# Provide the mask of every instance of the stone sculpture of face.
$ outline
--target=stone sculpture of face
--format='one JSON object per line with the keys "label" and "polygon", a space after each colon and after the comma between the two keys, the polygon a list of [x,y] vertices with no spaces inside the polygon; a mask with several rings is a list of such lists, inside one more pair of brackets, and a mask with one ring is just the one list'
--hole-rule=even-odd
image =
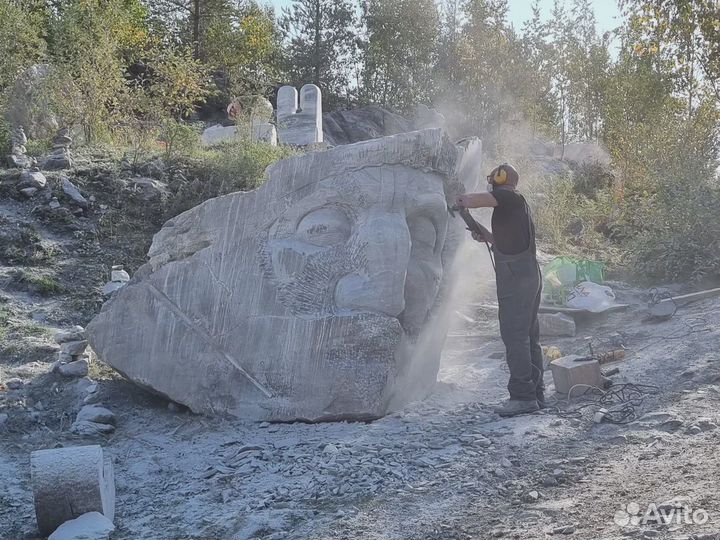
{"label": "stone sculpture of face", "polygon": [[446,204],[462,191],[463,165],[472,156],[453,145],[441,130],[423,130],[301,155],[279,161],[267,170],[267,181],[254,192],[234,193],[210,200],[170,220],[154,237],[148,261],[88,325],[88,337],[98,356],[131,379],[191,408],[194,412],[225,413],[257,420],[311,420],[376,418],[412,399],[425,396],[435,382],[445,333],[442,314],[448,300],[454,256],[463,232],[459,220],[450,221]]}
{"label": "stone sculpture of face", "polygon": [[415,337],[420,333],[436,300],[442,276],[442,254],[448,227],[447,205],[441,175],[400,165],[371,167],[352,171],[341,177],[331,177],[320,181],[311,193],[293,204],[270,226],[265,251],[266,265],[278,285],[280,302],[298,317],[353,316],[364,312],[396,318],[408,336]]}

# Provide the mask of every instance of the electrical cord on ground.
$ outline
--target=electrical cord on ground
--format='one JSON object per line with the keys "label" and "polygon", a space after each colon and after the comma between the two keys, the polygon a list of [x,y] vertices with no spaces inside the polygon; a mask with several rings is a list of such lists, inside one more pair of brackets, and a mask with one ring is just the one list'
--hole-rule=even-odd
{"label": "electrical cord on ground", "polygon": [[707,332],[712,330],[707,319],[700,317],[693,317],[680,320],[685,325],[686,330],[680,330],[667,336],[659,335],[649,336],[654,339],[644,346],[634,351],[639,352],[663,340],[672,340],[683,339],[695,333]]}
{"label": "electrical cord on ground", "polygon": [[672,304],[673,308],[671,312],[665,318],[669,319],[673,317],[677,311],[678,307],[671,293],[666,289],[659,289],[656,287],[654,287],[649,290],[650,298],[649,307],[652,308],[652,306],[659,304],[662,300],[668,301]]}
{"label": "electrical cord on ground", "polygon": [[601,409],[605,410],[602,421],[606,423],[617,424],[626,424],[637,419],[637,410],[642,404],[646,396],[659,392],[659,387],[653,385],[630,383],[626,383],[611,386],[607,391],[595,386],[578,384],[572,387],[564,404],[569,405],[574,390],[585,387],[585,391],[582,396],[592,395],[586,403],[572,408],[561,408],[562,400],[556,400],[557,405],[548,407],[544,411],[565,418],[581,418],[584,412],[592,408],[593,415]]}

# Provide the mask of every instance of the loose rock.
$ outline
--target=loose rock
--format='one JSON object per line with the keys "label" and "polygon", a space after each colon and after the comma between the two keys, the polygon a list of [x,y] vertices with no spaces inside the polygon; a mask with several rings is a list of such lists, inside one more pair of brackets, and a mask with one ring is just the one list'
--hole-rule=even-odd
{"label": "loose rock", "polygon": [[81,194],[79,190],[67,177],[63,176],[62,179],[61,184],[63,192],[75,203],[82,208],[88,208],[89,204],[85,197]]}
{"label": "loose rock", "polygon": [[24,385],[24,383],[22,379],[18,378],[11,378],[6,381],[5,384],[6,387],[11,390],[16,390],[21,389]]}
{"label": "loose rock", "polygon": [[102,424],[108,424],[113,425],[117,422],[114,413],[107,408],[96,405],[85,405],[79,412],[76,419],[76,422],[80,422],[84,421]]}
{"label": "loose rock", "polygon": [[89,365],[87,360],[83,359],[78,359],[65,364],[60,365],[58,368],[58,372],[62,375],[70,377],[83,377],[88,374]]}
{"label": "loose rock", "polygon": [[84,328],[80,326],[76,326],[71,329],[66,331],[60,331],[56,333],[54,339],[56,343],[60,344],[68,342],[79,341],[85,340]]}
{"label": "loose rock", "polygon": [[86,421],[75,421],[71,426],[70,430],[71,432],[81,436],[94,436],[111,433],[115,430],[115,426],[112,425]]}
{"label": "loose rock", "polygon": [[59,527],[49,536],[48,540],[107,540],[115,528],[113,522],[99,512],[89,512],[75,519],[65,522]]}
{"label": "loose rock", "polygon": [[61,345],[61,352],[75,356],[79,355],[83,353],[87,347],[89,341],[83,340],[81,341],[63,342]]}
{"label": "loose rock", "polygon": [[21,175],[18,185],[19,188],[25,188],[29,187],[38,189],[42,189],[46,187],[47,183],[47,179],[41,172],[37,171],[24,171]]}

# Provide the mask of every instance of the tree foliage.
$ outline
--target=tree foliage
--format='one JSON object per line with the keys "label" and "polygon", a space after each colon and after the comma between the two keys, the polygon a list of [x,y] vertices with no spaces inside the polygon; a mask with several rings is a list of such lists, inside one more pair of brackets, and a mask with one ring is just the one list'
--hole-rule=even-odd
{"label": "tree foliage", "polygon": [[23,8],[22,4],[3,0],[0,4],[0,53],[0,92],[12,85],[20,72],[43,57],[46,47],[42,32],[45,26],[45,13],[41,11]]}
{"label": "tree foliage", "polygon": [[361,93],[363,101],[372,102],[400,111],[409,111],[416,103],[429,103],[432,99],[434,87],[433,70],[436,65],[439,17],[434,0],[367,0],[363,5],[363,18],[366,26],[367,38],[363,45],[364,59]]}
{"label": "tree foliage", "polygon": [[308,83],[313,83],[320,87],[323,93],[323,100],[327,106],[332,106],[343,99],[347,101],[350,89],[351,70],[354,62],[357,43],[355,35],[356,16],[353,4],[348,0],[294,0],[292,5],[284,10],[279,22],[284,36],[284,58],[283,67],[287,78],[286,82],[298,86]]}

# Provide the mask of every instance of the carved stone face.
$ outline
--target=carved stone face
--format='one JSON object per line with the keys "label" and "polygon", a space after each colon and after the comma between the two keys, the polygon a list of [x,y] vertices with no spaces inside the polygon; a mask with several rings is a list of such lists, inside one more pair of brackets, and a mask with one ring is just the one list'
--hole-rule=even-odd
{"label": "carved stone face", "polygon": [[436,299],[442,276],[442,254],[447,231],[448,216],[442,176],[396,165],[391,167],[362,169],[341,177],[330,177],[319,182],[312,193],[293,204],[270,226],[265,252],[272,278],[278,282],[281,303],[299,317],[318,317],[351,315],[366,312],[397,318],[408,335],[418,335]]}
{"label": "carved stone face", "polygon": [[168,221],[153,239],[148,261],[110,301],[86,329],[93,349],[106,362],[135,381],[190,407],[194,412],[227,413],[246,418],[270,420],[364,418],[383,416],[390,408],[424,395],[436,380],[444,331],[440,309],[446,302],[450,268],[463,231],[458,219],[450,222],[445,203],[462,189],[457,177],[462,152],[439,130],[426,130],[309,153],[279,161],[268,169],[266,183],[253,192],[236,193],[210,200]]}

